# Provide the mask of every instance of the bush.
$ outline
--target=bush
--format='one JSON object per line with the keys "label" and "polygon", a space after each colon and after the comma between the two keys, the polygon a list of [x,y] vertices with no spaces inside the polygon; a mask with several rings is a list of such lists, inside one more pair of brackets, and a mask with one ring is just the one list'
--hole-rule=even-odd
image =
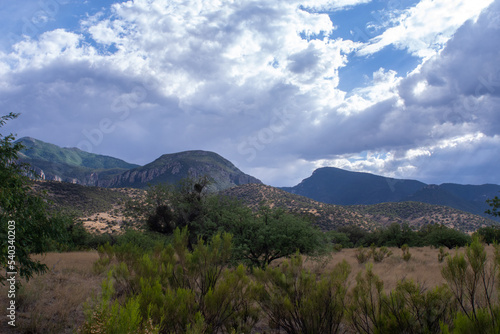
{"label": "bush", "polygon": [[[493,297],[500,253],[498,248],[495,253],[496,257],[494,262],[489,266],[487,264],[487,255],[485,250],[478,238],[474,238],[472,243],[466,247],[465,254],[457,252],[454,256],[448,257],[445,265],[442,269],[442,273],[455,297],[460,307],[461,313],[471,321],[464,323],[462,315],[458,315],[458,323],[464,326],[471,326],[475,328],[475,333],[483,333],[484,328],[494,328],[498,321],[498,311],[497,307],[494,303]],[[489,318],[484,316],[484,312],[489,312],[491,316]],[[485,319],[489,319],[489,323],[484,324]]]}
{"label": "bush", "polygon": [[295,254],[289,261],[285,261],[279,268],[267,268],[263,270],[255,270],[257,284],[255,288],[257,296],[257,302],[268,317],[272,328],[281,329],[288,333],[338,333],[341,329],[341,323],[346,306],[347,278],[350,272],[349,266],[345,260],[337,265],[332,271],[319,277],[304,268],[302,258],[299,254]]}
{"label": "bush", "polygon": [[359,264],[366,263],[364,262],[368,261],[372,254],[372,253],[363,247],[361,246],[356,250],[356,254],[355,255],[357,260]]}
{"label": "bush", "polygon": [[392,255],[392,253],[388,248],[384,246],[380,248],[377,250],[374,244],[371,247],[371,251],[373,258],[375,262],[382,262],[385,257],[388,257]]}
{"label": "bush", "polygon": [[440,263],[442,263],[447,256],[449,256],[449,252],[447,252],[445,251],[443,246],[441,246],[440,248],[439,246],[438,261]]}
{"label": "bush", "polygon": [[450,249],[457,247],[463,247],[471,242],[471,237],[464,233],[447,227],[442,225],[431,226],[428,233],[425,238],[426,244],[436,247],[444,246]]}
{"label": "bush", "polygon": [[406,244],[404,244],[401,248],[403,254],[402,255],[403,260],[407,262],[411,259],[411,254],[409,250],[409,246]]}
{"label": "bush", "polygon": [[[138,247],[130,248],[128,244],[111,246],[107,245],[99,248],[101,266],[106,266],[108,259],[116,258],[119,262],[112,270],[111,276],[116,287],[115,297],[121,296],[122,303],[116,304],[115,308],[126,310],[137,304],[141,321],[137,328],[144,328],[150,319],[152,325],[163,333],[178,333],[203,328],[203,332],[231,331],[248,332],[258,319],[258,315],[252,303],[250,281],[246,273],[246,269],[242,264],[233,270],[227,268],[231,255],[231,236],[227,234],[217,234],[206,244],[200,237],[191,252],[188,248],[188,232],[186,227],[183,231],[175,229],[172,244],[149,252],[140,251]],[[103,295],[97,306],[97,314],[103,308],[98,305],[106,304],[107,295]],[[89,317],[85,326],[92,326],[93,320]]]}
{"label": "bush", "polygon": [[366,266],[366,270],[364,273],[360,271],[356,277],[356,285],[352,290],[350,298],[351,302],[348,308],[347,317],[352,330],[357,333],[366,333],[381,332],[381,328],[383,294],[383,283],[378,276],[373,273],[373,266],[371,263]]}

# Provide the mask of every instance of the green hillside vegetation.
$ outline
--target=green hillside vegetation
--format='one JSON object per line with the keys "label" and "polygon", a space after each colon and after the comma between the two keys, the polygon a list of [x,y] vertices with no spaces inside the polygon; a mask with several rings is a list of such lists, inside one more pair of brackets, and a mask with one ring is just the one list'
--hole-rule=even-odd
{"label": "green hillside vegetation", "polygon": [[31,159],[39,161],[44,161],[48,163],[59,164],[78,167],[101,170],[106,169],[121,169],[126,170],[138,167],[138,165],[128,163],[122,160],[112,157],[89,153],[75,148],[62,148],[56,145],[48,143],[28,137],[24,137],[16,141],[22,144],[24,147],[20,152],[20,157],[26,159]]}
{"label": "green hillside vegetation", "polygon": [[164,183],[169,184],[176,184],[187,177],[196,178],[206,176],[210,177],[211,183],[208,187],[210,191],[216,191],[228,188],[237,185],[250,182],[255,183],[261,183],[259,180],[243,173],[230,162],[214,152],[197,150],[170,154],[166,154],[152,162],[141,167],[135,168],[132,172],[136,174],[141,173],[145,173],[154,174],[154,177],[148,183],[138,179],[131,182],[126,178],[118,185],[121,187],[146,188],[152,185]]}
{"label": "green hillside vegetation", "polygon": [[253,184],[249,184],[229,189],[220,194],[236,198],[252,208],[257,208],[261,203],[282,208],[293,213],[313,216],[318,227],[325,231],[336,230],[344,226],[358,226],[365,230],[371,231],[396,223],[401,225],[405,222],[414,229],[419,229],[428,224],[441,224],[465,232],[473,232],[482,226],[495,226],[499,224],[490,219],[475,215],[448,207],[416,202],[385,203],[370,205],[342,206],[322,203],[269,186]]}
{"label": "green hillside vegetation", "polygon": [[479,227],[490,226],[495,226],[499,224],[493,220],[445,206],[409,201],[410,202],[388,203],[384,203],[366,206],[348,206],[351,208],[376,221],[380,224],[387,226],[394,223],[402,224],[406,223],[415,228],[420,228],[428,224],[441,224],[466,232],[475,232]]}

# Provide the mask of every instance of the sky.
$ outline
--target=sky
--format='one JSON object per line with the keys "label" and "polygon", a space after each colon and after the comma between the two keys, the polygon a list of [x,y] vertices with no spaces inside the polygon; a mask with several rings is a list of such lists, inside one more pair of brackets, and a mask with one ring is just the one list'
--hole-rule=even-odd
{"label": "sky", "polygon": [[28,136],[64,147],[76,147],[89,152],[117,157],[131,163],[144,165],[164,154],[190,150],[214,151],[232,162],[244,172],[274,186],[293,186],[309,176],[317,168],[329,166],[397,178],[416,179],[427,183],[500,184],[500,0],[224,0],[133,0],[129,1],[91,0],[21,0],[0,3],[0,115],[13,112],[22,114],[0,129],[2,135],[13,133],[20,137]]}

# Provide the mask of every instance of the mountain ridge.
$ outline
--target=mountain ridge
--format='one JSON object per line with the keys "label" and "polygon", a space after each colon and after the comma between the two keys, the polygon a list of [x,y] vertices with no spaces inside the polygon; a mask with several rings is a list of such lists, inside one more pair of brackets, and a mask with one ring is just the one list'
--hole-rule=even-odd
{"label": "mountain ridge", "polygon": [[371,205],[389,202],[400,202],[411,201],[437,205],[445,205],[455,209],[490,218],[495,219],[486,215],[485,211],[488,207],[486,200],[498,195],[500,191],[500,185],[487,184],[481,185],[462,185],[450,183],[444,183],[440,185],[428,184],[415,180],[389,178],[368,173],[348,171],[333,167],[324,167],[315,170],[312,175],[293,187],[282,187],[283,190],[329,204],[350,205]]}
{"label": "mountain ridge", "polygon": [[212,182],[209,186],[212,191],[216,191],[248,182],[261,183],[261,181],[242,172],[228,160],[214,152],[198,150],[186,151],[162,155],[151,163],[142,166],[131,164],[119,159],[107,156],[89,153],[75,148],[64,148],[29,137],[24,137],[16,141],[26,146],[20,151],[19,161],[30,164],[34,170],[42,179],[67,182],[90,186],[95,186],[109,188],[114,187],[119,188],[124,187],[143,188],[160,183],[175,183],[184,178],[208,176]]}
{"label": "mountain ridge", "polygon": [[473,232],[479,228],[497,224],[489,217],[483,217],[445,206],[410,201],[400,202],[391,202],[368,205],[355,205],[347,206],[323,203],[300,195],[289,193],[282,189],[260,184],[247,184],[224,190],[220,194],[238,199],[251,208],[256,209],[262,205],[268,205],[272,207],[279,207],[293,213],[311,217],[317,226],[324,231],[336,230],[340,227],[354,225],[366,230],[371,231],[388,226],[394,223],[400,224],[407,223],[414,229],[418,229],[427,224],[442,224],[448,227],[460,230],[464,232]]}

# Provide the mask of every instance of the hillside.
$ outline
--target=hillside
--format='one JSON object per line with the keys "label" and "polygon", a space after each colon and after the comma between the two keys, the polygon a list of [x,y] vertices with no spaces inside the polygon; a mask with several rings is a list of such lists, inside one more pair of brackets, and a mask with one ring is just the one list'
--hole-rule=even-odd
{"label": "hillside", "polygon": [[480,227],[494,225],[498,225],[498,223],[490,219],[455,209],[450,207],[417,202],[406,201],[408,202],[388,203],[384,203],[365,206],[363,205],[349,207],[364,215],[367,219],[371,219],[380,224],[386,226],[395,223],[401,224],[406,223],[413,227],[418,228],[427,224],[442,224],[448,227],[460,230],[466,232],[473,232]]}
{"label": "hillside", "polygon": [[429,223],[443,224],[449,227],[468,232],[474,231],[480,227],[498,224],[492,220],[445,206],[432,205],[424,203],[410,202],[386,203],[371,205],[343,206],[321,203],[302,196],[292,194],[280,189],[268,186],[249,184],[225,190],[221,194],[237,198],[253,208],[257,207],[262,203],[283,208],[291,212],[310,215],[314,216],[319,227],[323,230],[332,230],[341,226],[354,224],[369,230],[395,223],[401,224],[406,223],[416,228]]}
{"label": "hillside", "polygon": [[29,137],[24,137],[16,141],[24,146],[20,153],[20,161],[30,164],[37,173],[45,180],[50,180],[61,181],[93,186],[99,185],[99,181],[107,180],[128,170],[139,166],[113,157],[89,153],[75,148],[64,148]]}
{"label": "hillside", "polygon": [[113,187],[122,187],[145,188],[150,184],[167,183],[174,184],[187,177],[200,177],[207,175],[212,182],[209,187],[212,191],[216,191],[247,183],[261,183],[261,181],[251,176],[244,173],[237,168],[229,161],[214,152],[196,150],[164,155],[151,163],[144,166],[127,171],[111,180],[106,186]]}
{"label": "hillside", "polygon": [[485,185],[462,185],[456,184],[428,185],[419,181],[388,178],[367,173],[353,172],[331,167],[324,167],[314,171],[312,175],[293,187],[283,187],[282,189],[292,193],[308,197],[324,203],[346,205],[367,205],[391,202],[403,202],[410,201],[445,206],[488,218],[492,218],[484,213],[488,206],[485,201],[498,195],[500,191],[500,185],[489,184]]}
{"label": "hillside", "polygon": [[322,203],[315,201],[303,196],[292,194],[278,188],[260,184],[248,184],[228,189],[219,193],[221,195],[236,198],[240,200],[251,208],[256,209],[261,205],[265,205],[282,208],[289,212],[313,217],[317,225],[324,231],[332,230],[342,226],[351,225],[356,225],[368,230],[374,229],[377,225],[375,221],[356,211],[342,206]]}
{"label": "hillside", "polygon": [[109,188],[116,187],[145,188],[151,185],[162,183],[174,184],[188,176],[195,177],[208,176],[212,182],[209,187],[213,192],[246,183],[261,183],[261,181],[242,172],[229,161],[214,152],[203,151],[199,150],[182,152],[164,155],[152,162],[143,166],[134,165],[112,157],[88,153],[75,148],[64,148],[28,137],[24,137],[16,141],[22,143],[25,147],[21,152],[19,160],[30,164],[36,172],[44,180],[61,181],[83,185]]}

